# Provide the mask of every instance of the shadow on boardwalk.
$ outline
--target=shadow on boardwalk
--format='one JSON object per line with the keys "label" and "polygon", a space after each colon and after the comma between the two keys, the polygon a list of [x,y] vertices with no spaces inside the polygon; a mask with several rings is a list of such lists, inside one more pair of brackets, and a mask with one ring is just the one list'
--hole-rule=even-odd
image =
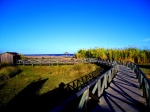
{"label": "shadow on boardwalk", "polygon": [[100,101],[100,104],[95,107],[93,111],[94,112],[148,112],[148,108],[147,108],[145,99],[143,97],[142,90],[140,90],[138,84],[138,80],[137,80],[135,75],[132,70],[131,70],[124,66],[119,66],[119,70],[120,69],[113,81],[111,83],[109,88],[104,92],[102,97]]}

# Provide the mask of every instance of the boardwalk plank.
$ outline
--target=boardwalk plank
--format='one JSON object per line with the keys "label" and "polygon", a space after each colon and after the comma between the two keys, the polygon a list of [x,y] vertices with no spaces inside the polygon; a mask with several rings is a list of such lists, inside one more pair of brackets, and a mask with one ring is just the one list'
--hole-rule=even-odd
{"label": "boardwalk plank", "polygon": [[119,70],[113,81],[111,83],[109,87],[105,91],[102,96],[100,100],[100,104],[96,105],[94,109],[93,108],[93,112],[148,112],[147,106],[146,105],[146,101],[143,97],[143,93],[141,89],[139,89],[139,85],[138,81],[134,72],[125,66],[121,65],[119,65]]}

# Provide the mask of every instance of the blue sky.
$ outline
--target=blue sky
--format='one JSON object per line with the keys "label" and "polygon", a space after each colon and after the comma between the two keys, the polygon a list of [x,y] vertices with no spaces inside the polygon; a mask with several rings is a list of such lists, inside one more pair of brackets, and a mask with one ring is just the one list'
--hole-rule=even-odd
{"label": "blue sky", "polygon": [[69,52],[70,53],[76,53],[80,49],[86,49],[98,47],[111,48],[122,48],[130,46],[134,46],[134,47],[150,49],[150,0],[0,0],[0,52],[4,52],[9,51],[16,52],[24,54],[49,54]]}

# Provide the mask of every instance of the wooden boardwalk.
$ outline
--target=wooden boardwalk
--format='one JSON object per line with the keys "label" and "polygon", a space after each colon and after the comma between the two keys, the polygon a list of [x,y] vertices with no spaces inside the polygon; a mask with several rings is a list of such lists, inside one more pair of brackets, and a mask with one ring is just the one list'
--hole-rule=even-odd
{"label": "wooden boardwalk", "polygon": [[138,79],[136,79],[136,75],[132,70],[125,66],[121,65],[119,65],[119,70],[115,77],[110,84],[110,85],[105,91],[100,99],[100,103],[94,107],[93,112],[148,112],[147,106],[146,105],[146,101],[144,97],[143,99],[143,93],[142,89],[139,89],[139,86]]}

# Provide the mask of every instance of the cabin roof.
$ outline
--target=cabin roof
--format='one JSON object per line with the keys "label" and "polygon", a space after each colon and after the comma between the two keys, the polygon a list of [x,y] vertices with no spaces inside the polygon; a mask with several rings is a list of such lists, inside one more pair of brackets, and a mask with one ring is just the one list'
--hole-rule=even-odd
{"label": "cabin roof", "polygon": [[16,52],[6,52],[2,54],[8,53],[12,55],[18,55],[18,53]]}

